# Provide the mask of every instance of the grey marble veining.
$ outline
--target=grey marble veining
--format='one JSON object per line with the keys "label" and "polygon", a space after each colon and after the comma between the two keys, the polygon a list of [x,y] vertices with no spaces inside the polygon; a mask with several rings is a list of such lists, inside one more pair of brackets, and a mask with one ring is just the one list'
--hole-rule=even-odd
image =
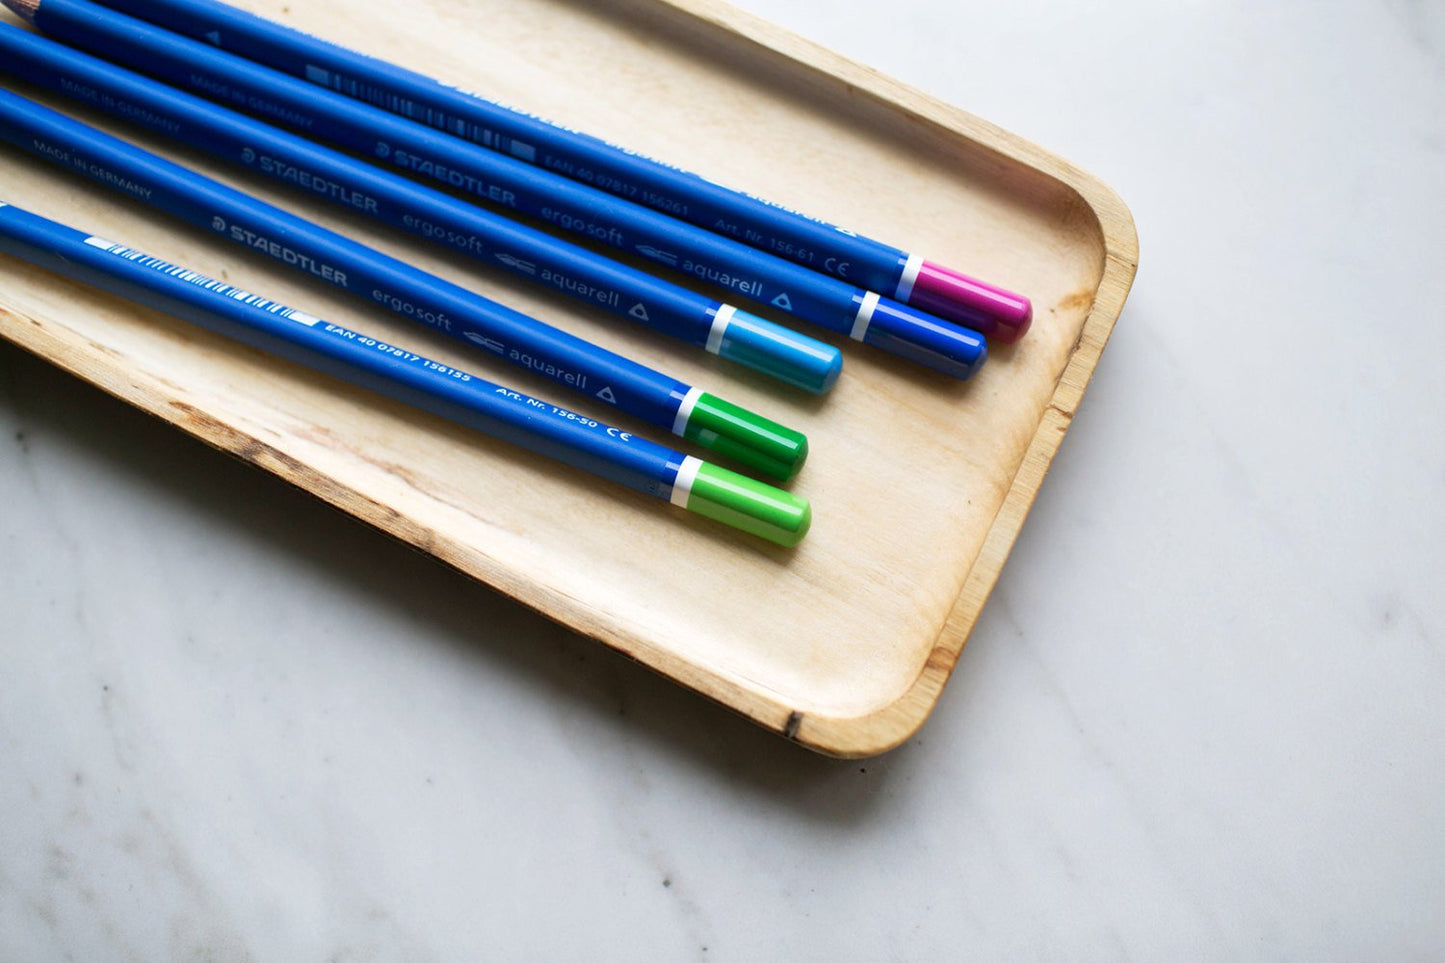
{"label": "grey marble veining", "polygon": [[747,0],[745,5],[1057,151],[1112,183],[1137,217],[1143,259],[1133,295],[1041,496],[934,717],[910,743],[879,759],[839,763],[806,754],[24,355],[0,344],[0,960],[953,959],[1431,959],[1445,953],[1445,708],[1445,433],[1441,432],[1445,228],[1443,7],[1427,3],[1063,7],[1037,0],[1005,5],[877,4]]}

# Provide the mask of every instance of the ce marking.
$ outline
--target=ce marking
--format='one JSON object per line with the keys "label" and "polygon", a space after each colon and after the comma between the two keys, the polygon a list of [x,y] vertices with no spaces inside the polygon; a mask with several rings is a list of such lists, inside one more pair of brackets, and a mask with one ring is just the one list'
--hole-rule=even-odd
{"label": "ce marking", "polygon": [[610,426],[606,428],[606,433],[610,436],[619,439],[624,442],[630,442],[634,438],[632,434]]}
{"label": "ce marking", "polygon": [[847,277],[851,266],[851,262],[843,261],[835,257],[828,257],[825,261],[825,270],[829,273],[841,277]]}

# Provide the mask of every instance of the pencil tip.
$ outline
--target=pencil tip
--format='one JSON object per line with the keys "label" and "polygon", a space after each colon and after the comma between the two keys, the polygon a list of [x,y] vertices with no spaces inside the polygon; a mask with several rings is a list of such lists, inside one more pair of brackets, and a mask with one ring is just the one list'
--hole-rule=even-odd
{"label": "pencil tip", "polygon": [[39,6],[39,0],[0,0],[9,9],[28,22],[33,22],[34,18]]}

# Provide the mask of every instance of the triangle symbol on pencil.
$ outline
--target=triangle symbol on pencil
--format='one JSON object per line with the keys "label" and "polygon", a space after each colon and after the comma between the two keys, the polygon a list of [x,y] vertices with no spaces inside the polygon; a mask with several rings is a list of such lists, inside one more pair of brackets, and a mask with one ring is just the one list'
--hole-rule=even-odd
{"label": "triangle symbol on pencil", "polygon": [[221,35],[219,31],[212,31],[205,34],[206,39],[216,46],[221,46]]}
{"label": "triangle symbol on pencil", "polygon": [[597,397],[609,403],[616,404],[617,400],[610,386],[607,386],[596,393]]}
{"label": "triangle symbol on pencil", "polygon": [[643,321],[648,321],[650,318],[643,304],[639,302],[628,312],[630,316]]}
{"label": "triangle symbol on pencil", "polygon": [[772,300],[771,304],[784,310],[792,311],[792,304],[786,292],[779,295]]}

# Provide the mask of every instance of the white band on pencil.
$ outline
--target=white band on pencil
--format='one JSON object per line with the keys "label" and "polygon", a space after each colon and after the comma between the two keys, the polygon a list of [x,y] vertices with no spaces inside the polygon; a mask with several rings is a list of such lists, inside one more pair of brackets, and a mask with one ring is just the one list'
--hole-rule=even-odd
{"label": "white band on pencil", "polygon": [[672,504],[681,508],[686,508],[688,503],[692,488],[703,462],[694,456],[686,456],[678,473],[677,478],[673,485],[670,500]]}
{"label": "white band on pencil", "polygon": [[682,436],[685,430],[692,412],[697,402],[704,393],[700,388],[694,386],[689,389],[679,407],[671,430],[675,435]]}
{"label": "white band on pencil", "polygon": [[706,351],[715,355],[719,353],[725,332],[736,311],[732,305],[724,303],[717,310],[711,326],[705,348]]}
{"label": "white band on pencil", "polygon": [[875,310],[881,299],[879,294],[870,291],[865,293],[864,297],[854,321],[850,336],[853,340],[863,342]]}
{"label": "white band on pencil", "polygon": [[910,254],[907,259],[900,278],[894,300],[907,303],[910,297],[924,261],[921,255],[915,254]]}

